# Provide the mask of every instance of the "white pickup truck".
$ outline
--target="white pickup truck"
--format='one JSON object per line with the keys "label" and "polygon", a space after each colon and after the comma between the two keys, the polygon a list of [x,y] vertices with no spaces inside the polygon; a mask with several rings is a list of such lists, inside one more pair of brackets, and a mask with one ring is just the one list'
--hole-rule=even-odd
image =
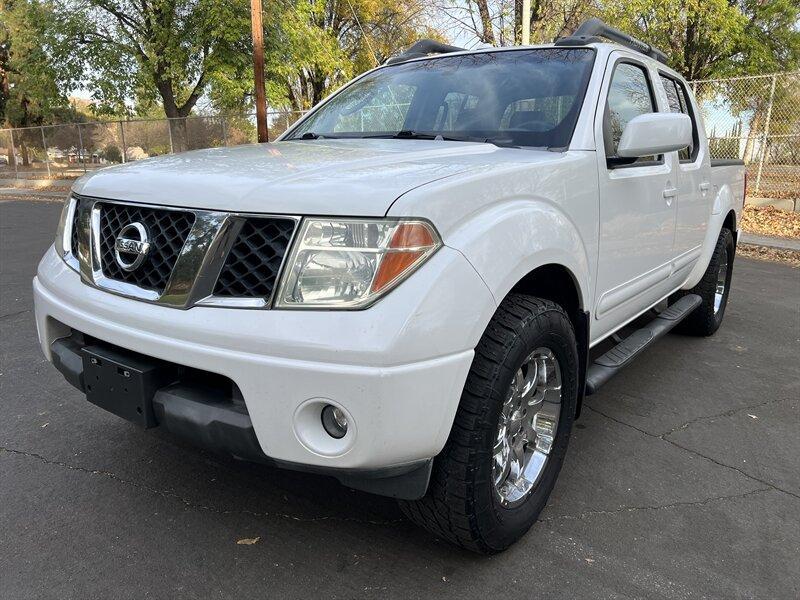
{"label": "white pickup truck", "polygon": [[157,426],[209,448],[248,460],[332,475],[350,487],[398,498],[410,518],[451,542],[482,553],[502,551],[526,532],[544,507],[561,467],[581,402],[648,345],[676,325],[687,335],[711,335],[720,325],[727,301],[746,178],[742,164],[712,162],[702,120],[690,88],[658,50],[592,20],[551,45],[467,51],[426,41],[359,77],[313,109],[274,143],[188,152],[107,168],[78,180],[66,202],[55,242],[42,259],[34,283],[38,333],[45,356],[93,403],[145,427]]}

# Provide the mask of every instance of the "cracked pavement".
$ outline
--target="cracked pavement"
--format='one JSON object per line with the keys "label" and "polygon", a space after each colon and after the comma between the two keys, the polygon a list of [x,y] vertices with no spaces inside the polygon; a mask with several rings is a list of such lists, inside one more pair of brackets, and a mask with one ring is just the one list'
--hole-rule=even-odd
{"label": "cracked pavement", "polygon": [[[268,596],[283,598],[488,598],[511,587],[524,597],[659,598],[797,598],[800,594],[800,433],[800,271],[783,265],[737,259],[726,320],[717,335],[705,340],[669,334],[588,401],[574,431],[567,459],[547,509],[526,537],[506,553],[489,558],[470,555],[442,543],[407,522],[391,500],[348,490],[329,478],[247,464],[199,450],[156,430],[145,432],[87,403],[43,358],[35,340],[30,283],[36,263],[53,238],[60,203],[0,202],[0,598],[216,598]],[[237,545],[245,537],[257,543]]]}

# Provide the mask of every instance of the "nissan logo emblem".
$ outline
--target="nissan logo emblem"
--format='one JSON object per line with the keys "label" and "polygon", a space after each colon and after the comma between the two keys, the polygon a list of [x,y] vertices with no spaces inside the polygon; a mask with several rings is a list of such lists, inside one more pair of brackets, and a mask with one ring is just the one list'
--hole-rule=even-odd
{"label": "nissan logo emblem", "polygon": [[129,272],[134,270],[142,264],[146,257],[150,249],[150,244],[147,230],[144,225],[138,222],[134,222],[127,225],[121,230],[115,241],[114,251],[116,262],[122,269]]}

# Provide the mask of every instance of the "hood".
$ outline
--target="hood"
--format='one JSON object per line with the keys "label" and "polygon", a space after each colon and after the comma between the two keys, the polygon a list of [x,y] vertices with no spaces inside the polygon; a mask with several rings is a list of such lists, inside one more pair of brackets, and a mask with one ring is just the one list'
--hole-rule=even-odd
{"label": "hood", "polygon": [[77,193],[93,197],[205,209],[262,213],[318,215],[383,216],[395,200],[406,192],[422,185],[463,172],[507,161],[514,152],[518,161],[521,150],[500,148],[490,144],[427,140],[363,139],[322,140],[318,139],[200,150],[133,162],[96,171],[78,180],[73,189]]}

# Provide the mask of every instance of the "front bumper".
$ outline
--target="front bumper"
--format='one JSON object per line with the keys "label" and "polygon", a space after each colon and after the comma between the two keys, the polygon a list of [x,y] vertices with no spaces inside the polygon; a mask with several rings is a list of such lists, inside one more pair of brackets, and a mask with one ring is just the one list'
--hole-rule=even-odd
{"label": "front bumper", "polygon": [[[125,298],[81,284],[79,276],[50,249],[42,260],[34,284],[37,325],[43,352],[52,361],[51,344],[75,330],[133,352],[230,378],[240,390],[262,454],[279,463],[341,473],[402,470],[438,455],[448,436],[475,347],[496,306],[485,284],[459,252],[444,247],[429,263],[371,309],[354,312],[254,310],[202,307],[179,310]],[[312,417],[314,408],[330,402],[343,408],[351,420],[351,428],[341,441],[330,438]]]}

